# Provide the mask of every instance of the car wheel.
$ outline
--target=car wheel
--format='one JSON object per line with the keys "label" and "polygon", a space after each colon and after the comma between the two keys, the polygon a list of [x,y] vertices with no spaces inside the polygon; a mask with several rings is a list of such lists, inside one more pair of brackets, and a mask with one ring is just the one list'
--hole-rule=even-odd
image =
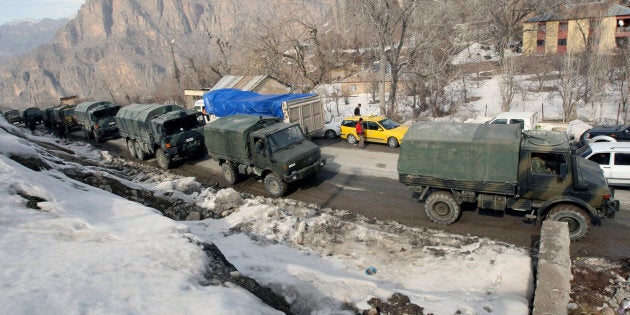
{"label": "car wheel", "polygon": [[158,148],[156,152],[156,159],[159,167],[166,170],[170,168],[171,161],[170,157],[167,156],[162,148]]}
{"label": "car wheel", "polygon": [[235,168],[229,163],[225,163],[221,165],[222,170],[227,183],[230,185],[232,185],[238,182],[238,174]]}
{"label": "car wheel", "polygon": [[326,130],[325,134],[325,138],[328,139],[333,139],[337,137],[337,135],[335,131],[330,129],[328,130]]}
{"label": "car wheel", "polygon": [[136,152],[135,149],[135,140],[131,139],[127,139],[127,147],[130,154],[132,158],[137,158]]}
{"label": "car wheel", "polygon": [[137,141],[136,140],[135,145],[136,157],[140,160],[142,161],[146,159],[146,155],[143,149],[142,148],[141,144]]}
{"label": "car wheel", "polygon": [[460,205],[456,201],[451,193],[444,191],[436,191],[428,196],[425,203],[425,212],[431,221],[440,224],[453,224],[459,217],[461,212]]}
{"label": "car wheel", "polygon": [[588,233],[591,225],[591,220],[587,213],[582,209],[577,206],[569,204],[561,204],[552,208],[547,215],[547,219],[555,221],[564,222],[568,223],[569,235],[570,239],[574,241],[581,239]]}
{"label": "car wheel", "polygon": [[269,173],[264,179],[265,188],[266,188],[269,193],[272,197],[281,197],[285,194],[286,190],[286,183],[280,179],[277,175],[273,173]]}
{"label": "car wheel", "polygon": [[394,137],[390,137],[387,142],[390,147],[395,148],[399,146],[399,144],[398,140]]}
{"label": "car wheel", "polygon": [[357,143],[357,139],[354,135],[350,134],[347,137],[347,142],[351,144],[353,144]]}

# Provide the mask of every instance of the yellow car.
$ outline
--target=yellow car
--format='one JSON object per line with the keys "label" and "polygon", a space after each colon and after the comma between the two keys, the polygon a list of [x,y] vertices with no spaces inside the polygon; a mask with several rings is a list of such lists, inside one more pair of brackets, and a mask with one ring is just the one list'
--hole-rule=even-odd
{"label": "yellow car", "polygon": [[353,144],[358,142],[358,137],[356,133],[356,124],[361,117],[363,118],[363,125],[365,140],[367,142],[386,143],[391,147],[398,147],[401,143],[404,136],[408,129],[408,126],[403,126],[384,116],[356,116],[344,118],[341,124],[340,137],[346,139],[349,143]]}

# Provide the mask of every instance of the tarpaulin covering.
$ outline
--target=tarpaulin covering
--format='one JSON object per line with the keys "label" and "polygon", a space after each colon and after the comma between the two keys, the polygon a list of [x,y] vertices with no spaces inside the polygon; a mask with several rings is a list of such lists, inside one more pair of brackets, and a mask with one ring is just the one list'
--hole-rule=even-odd
{"label": "tarpaulin covering", "polygon": [[203,96],[204,106],[208,114],[220,117],[228,116],[236,114],[242,114],[270,116],[276,117],[284,119],[282,107],[282,103],[288,101],[312,96],[316,94],[260,94],[250,91],[243,91],[236,89],[220,89],[207,92]]}

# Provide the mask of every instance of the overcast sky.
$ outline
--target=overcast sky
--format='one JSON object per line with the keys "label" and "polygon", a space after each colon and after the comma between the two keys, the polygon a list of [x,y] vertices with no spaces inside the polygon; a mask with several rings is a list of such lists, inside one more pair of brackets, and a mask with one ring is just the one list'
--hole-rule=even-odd
{"label": "overcast sky", "polygon": [[85,1],[86,0],[2,0],[2,3],[0,13],[0,25],[16,20],[29,19],[34,19],[39,20],[45,18],[55,18],[74,17],[78,10]]}

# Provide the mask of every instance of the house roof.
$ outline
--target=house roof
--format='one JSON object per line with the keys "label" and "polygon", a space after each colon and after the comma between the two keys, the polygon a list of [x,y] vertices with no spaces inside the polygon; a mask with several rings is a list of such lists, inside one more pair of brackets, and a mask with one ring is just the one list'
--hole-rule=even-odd
{"label": "house roof", "polygon": [[595,3],[581,4],[567,6],[559,12],[550,12],[539,15],[525,21],[531,23],[535,22],[556,21],[562,21],[593,17],[616,16],[630,15],[630,8],[624,5],[616,4],[611,5],[606,3],[599,2]]}

